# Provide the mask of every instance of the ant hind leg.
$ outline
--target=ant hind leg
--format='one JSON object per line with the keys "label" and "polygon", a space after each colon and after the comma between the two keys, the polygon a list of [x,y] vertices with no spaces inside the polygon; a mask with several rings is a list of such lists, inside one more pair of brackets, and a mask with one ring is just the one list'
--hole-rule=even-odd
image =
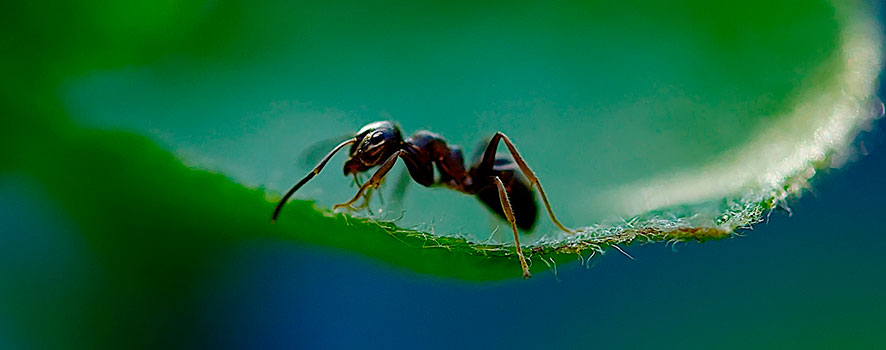
{"label": "ant hind leg", "polygon": [[506,190],[505,186],[499,177],[495,176],[494,178],[498,191],[500,202],[508,222],[510,223],[514,236],[516,250],[523,273],[523,278],[530,278],[531,276],[530,272],[521,248],[516,222]]}
{"label": "ant hind leg", "polygon": [[528,179],[538,190],[540,196],[550,218],[555,225],[563,231],[573,235],[575,231],[564,226],[555,216],[544,191],[540,183],[538,178],[530,168],[509,138],[503,132],[497,132],[492,138],[489,143],[478,166],[487,169],[492,169],[494,165],[497,146],[499,140],[503,141],[517,164],[523,173]]}

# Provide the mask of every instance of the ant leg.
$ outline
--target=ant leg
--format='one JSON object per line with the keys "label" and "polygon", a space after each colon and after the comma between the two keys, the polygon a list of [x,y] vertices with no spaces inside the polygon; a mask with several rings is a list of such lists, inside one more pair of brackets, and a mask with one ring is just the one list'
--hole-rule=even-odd
{"label": "ant leg", "polygon": [[407,153],[401,149],[389,157],[367,182],[363,184],[353,198],[344,203],[333,205],[333,211],[342,207],[350,207],[351,209],[355,209],[351,205],[357,201],[369,187],[377,187],[383,178],[390,170],[396,162],[399,156],[403,156]]}
{"label": "ant leg", "polygon": [[[372,190],[366,192],[363,196],[363,202],[359,205],[353,208],[356,209],[363,209],[365,208],[371,212],[371,209],[368,209],[369,203],[370,203],[373,192]],[[354,185],[355,183],[358,187],[362,187],[364,185],[361,182],[357,173],[354,173],[353,175],[354,181]]]}
{"label": "ant leg", "polygon": [[506,217],[512,228],[517,253],[523,272],[523,278],[530,278],[531,276],[524,256],[521,249],[516,223],[512,208],[504,185],[499,177],[495,176],[494,178],[498,191],[500,202]]}
{"label": "ant leg", "polygon": [[361,203],[355,206],[350,206],[354,209],[359,210],[367,209],[366,210],[371,213],[373,211],[369,207],[374,191],[370,188],[363,194]]}
{"label": "ant leg", "polygon": [[555,216],[552,210],[546,195],[536,175],[529,167],[508,137],[503,132],[497,132],[492,138],[487,148],[479,166],[483,166],[487,169],[492,169],[494,164],[497,145],[499,139],[503,140],[510,153],[521,170],[528,179],[538,190],[548,214],[552,221],[558,228],[567,233],[574,234],[574,230],[565,227]]}

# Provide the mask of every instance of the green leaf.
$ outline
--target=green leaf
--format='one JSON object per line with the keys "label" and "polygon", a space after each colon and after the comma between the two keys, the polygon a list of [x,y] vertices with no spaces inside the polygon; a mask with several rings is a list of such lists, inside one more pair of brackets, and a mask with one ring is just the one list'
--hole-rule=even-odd
{"label": "green leaf", "polygon": [[[201,35],[178,37],[166,29],[154,36],[152,20],[124,21],[92,21],[87,29],[100,34],[90,48],[97,53],[86,56],[69,42],[40,49],[31,56],[22,56],[21,86],[38,93],[26,94],[8,88],[18,120],[30,120],[23,126],[6,125],[5,148],[22,150],[4,157],[4,170],[36,177],[57,197],[108,263],[121,274],[163,274],[207,260],[220,247],[230,247],[252,239],[292,240],[353,251],[419,272],[475,280],[518,277],[519,268],[508,240],[495,239],[481,244],[484,233],[400,228],[403,224],[333,214],[306,201],[292,201],[277,226],[268,222],[280,185],[271,190],[247,188],[241,176],[206,171],[198,158],[179,152],[173,157],[167,144],[135,132],[103,131],[96,126],[115,128],[114,122],[84,122],[70,112],[54,91],[83,91],[100,99],[98,110],[109,112],[107,95],[70,83],[69,78],[100,67],[152,62],[168,53],[196,55],[201,66],[218,58],[191,53],[188,45],[200,42]],[[692,3],[688,12],[673,12],[705,31],[696,40],[709,44],[702,51],[714,62],[724,62],[717,72],[730,75],[722,79],[743,88],[736,96],[720,86],[711,87],[714,97],[742,96],[772,90],[776,103],[750,103],[749,112],[772,114],[717,134],[721,137],[737,134],[728,142],[709,137],[701,148],[711,148],[684,164],[653,163],[648,176],[609,185],[613,192],[596,192],[570,201],[575,204],[582,200],[619,213],[619,220],[604,220],[599,212],[584,219],[577,210],[572,215],[581,232],[574,236],[556,233],[535,237],[527,247],[534,272],[602,252],[606,248],[638,241],[703,240],[726,237],[736,229],[758,223],[765,213],[805,188],[817,168],[830,165],[835,156],[846,150],[857,130],[880,107],[871,98],[875,77],[880,68],[880,38],[868,12],[846,5],[810,7],[821,11],[797,12],[798,18],[819,20],[834,11],[840,21],[833,32],[825,25],[820,40],[832,44],[816,51],[801,43],[789,48],[777,44],[795,40],[788,32],[772,42],[746,43],[748,38],[732,31],[740,21],[727,25],[707,17],[707,5]],[[157,16],[185,33],[201,33],[218,24],[218,18],[200,22],[189,6],[183,14],[149,10],[146,15]],[[761,74],[735,62],[766,61],[755,56],[766,52],[777,57],[770,80],[751,80],[746,74]],[[686,127],[688,134],[704,132],[703,127],[690,125],[694,118],[677,115],[670,124],[651,119],[639,131]],[[748,19],[749,30],[755,35],[783,29],[778,16]],[[588,15],[608,25],[604,13],[626,13],[626,7],[596,5]],[[543,159],[544,142],[525,138],[516,142],[535,154],[533,160]],[[321,38],[341,39],[335,30],[312,37],[309,32],[296,43],[299,48]],[[133,44],[114,31],[126,31],[151,40],[147,49]],[[547,165],[543,181],[555,185],[567,180]],[[41,71],[49,54],[73,59]],[[212,50],[240,50],[241,37],[225,31],[236,39]],[[693,113],[696,105],[676,103],[674,113]],[[616,177],[627,168],[635,174],[644,170],[625,161],[624,168],[611,170]],[[669,20],[659,26],[682,31],[682,21]],[[795,66],[781,54],[795,51],[802,65]],[[737,50],[723,43],[745,44],[757,51]],[[566,35],[570,28],[536,28]],[[160,254],[166,258],[158,265],[144,265]],[[779,14],[796,11],[789,0]],[[617,123],[597,136],[620,130]],[[295,72],[305,79],[317,79],[302,71]],[[177,84],[174,68],[167,79]],[[515,12],[512,19],[524,18],[525,13]],[[558,12],[549,15],[559,18],[570,14]],[[566,36],[563,47],[575,44]],[[232,12],[220,11],[218,16],[233,16]],[[111,113],[110,120],[127,120]],[[74,103],[74,114],[84,112]],[[580,127],[562,132],[584,132]],[[743,14],[752,17],[759,13],[752,11]],[[224,70],[228,62],[216,63]],[[694,120],[704,126],[704,117]],[[405,28],[415,23],[398,23]],[[28,63],[29,57],[42,58]]]}

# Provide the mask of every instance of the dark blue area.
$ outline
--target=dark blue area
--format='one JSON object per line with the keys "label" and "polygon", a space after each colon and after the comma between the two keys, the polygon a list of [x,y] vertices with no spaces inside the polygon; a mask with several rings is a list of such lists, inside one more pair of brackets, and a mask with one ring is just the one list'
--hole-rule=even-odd
{"label": "dark blue area", "polygon": [[72,325],[82,325],[91,300],[88,296],[93,295],[96,288],[101,288],[102,281],[94,269],[96,265],[82,234],[75,228],[63,210],[53,202],[52,197],[35,181],[25,177],[7,173],[0,176],[0,349],[34,348],[38,344],[28,344],[21,335],[37,331],[41,336],[41,344],[66,343],[68,339],[78,339],[81,333]]}

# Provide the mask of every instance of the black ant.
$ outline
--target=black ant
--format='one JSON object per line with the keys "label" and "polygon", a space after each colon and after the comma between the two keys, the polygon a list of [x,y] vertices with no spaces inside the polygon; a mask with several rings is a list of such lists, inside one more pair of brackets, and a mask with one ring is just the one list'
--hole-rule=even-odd
{"label": "black ant", "polygon": [[[554,215],[544,191],[534,173],[525,162],[511,141],[505,134],[498,132],[492,137],[480,159],[469,169],[465,169],[462,153],[459,147],[447,145],[446,141],[438,135],[424,130],[416,132],[411,138],[403,139],[399,128],[387,120],[369,124],[360,129],[355,136],[339,144],[323,158],[313,170],[291,188],[283,197],[273,213],[272,222],[276,220],[283,206],[296,191],[321,171],[334,154],[351,144],[349,157],[344,166],[344,176],[355,175],[376,166],[380,167],[349,201],[333,206],[334,210],[343,207],[354,209],[352,205],[371,187],[377,188],[386,174],[391,170],[398,158],[402,158],[412,179],[425,187],[440,185],[468,194],[475,195],[490,209],[511,224],[516,247],[524,278],[531,278],[529,270],[520,246],[517,228],[529,230],[534,226],[537,215],[537,205],[531,189],[533,185],[537,188],[549,216],[558,228],[568,233],[575,232],[563,226]],[[503,140],[513,159],[498,156],[496,152],[499,140]],[[518,167],[528,179],[524,179],[515,171]],[[434,164],[440,175],[435,181]]]}

